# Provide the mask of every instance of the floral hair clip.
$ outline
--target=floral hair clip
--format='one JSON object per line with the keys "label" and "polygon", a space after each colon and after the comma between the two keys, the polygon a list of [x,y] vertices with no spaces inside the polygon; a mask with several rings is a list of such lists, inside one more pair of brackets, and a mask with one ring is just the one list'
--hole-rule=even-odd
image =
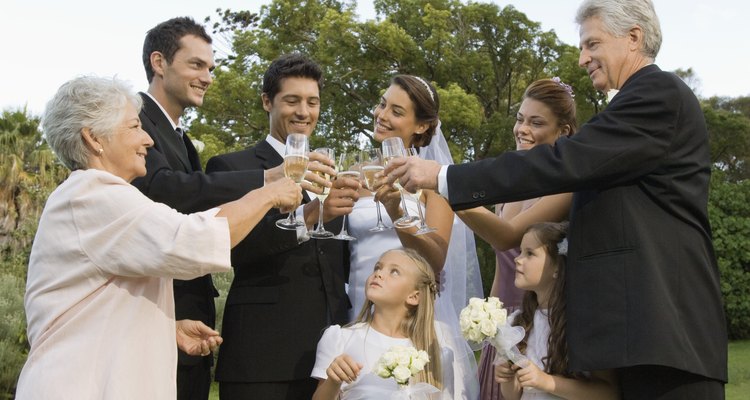
{"label": "floral hair clip", "polygon": [[568,250],[568,243],[567,238],[564,238],[557,244],[558,254],[561,255],[567,256]]}
{"label": "floral hair clip", "polygon": [[571,86],[563,82],[562,81],[559,77],[553,77],[552,80],[566,90],[570,95],[574,99],[575,95]]}

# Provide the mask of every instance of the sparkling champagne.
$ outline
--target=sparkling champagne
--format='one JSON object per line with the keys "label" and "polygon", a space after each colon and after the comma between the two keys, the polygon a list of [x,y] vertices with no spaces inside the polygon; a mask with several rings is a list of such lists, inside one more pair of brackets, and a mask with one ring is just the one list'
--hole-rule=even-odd
{"label": "sparkling champagne", "polygon": [[376,178],[375,177],[376,174],[383,171],[385,167],[378,165],[369,165],[363,167],[362,170],[364,174],[365,182],[367,189],[374,192],[374,187]]}
{"label": "sparkling champagne", "polygon": [[[330,189],[328,186],[322,185],[316,182],[311,182],[314,187],[322,189],[323,192],[320,194],[315,194],[322,203],[328,196]],[[326,181],[330,181],[330,174],[325,173],[320,171],[315,171],[314,173]]]}
{"label": "sparkling champagne", "polygon": [[285,176],[291,178],[297,184],[301,183],[304,177],[307,170],[308,157],[303,155],[288,155],[284,157],[284,172]]}
{"label": "sparkling champagne", "polygon": [[[396,158],[398,157],[396,156],[386,156],[388,157],[384,157],[384,164],[386,167],[389,163],[391,161]],[[394,181],[393,185],[399,190],[403,190],[402,185],[401,187],[400,183],[398,179]]]}
{"label": "sparkling champagne", "polygon": [[352,171],[348,170],[349,171],[344,171],[340,172],[337,174],[337,178],[345,178],[343,177],[356,179],[358,180],[360,176],[360,172],[356,171]]}

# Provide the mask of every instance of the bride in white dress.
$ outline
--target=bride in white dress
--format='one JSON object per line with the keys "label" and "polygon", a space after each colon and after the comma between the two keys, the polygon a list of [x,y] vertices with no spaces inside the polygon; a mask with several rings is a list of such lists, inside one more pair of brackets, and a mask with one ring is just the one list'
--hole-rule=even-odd
{"label": "bride in white dress", "polygon": [[[376,206],[384,208],[383,219],[387,226],[393,226],[392,222],[403,215],[400,193],[391,186],[380,186],[375,195],[382,204],[376,203],[370,193],[365,190],[349,216],[349,232],[358,240],[350,242],[351,258],[348,293],[353,306],[349,317],[353,321],[364,303],[364,287],[366,279],[376,261],[386,250],[402,247],[415,249],[426,258],[438,277],[440,290],[436,305],[436,317],[442,330],[439,335],[446,338],[444,351],[453,352],[453,368],[443,368],[453,373],[455,399],[476,399],[479,393],[474,354],[460,335],[457,314],[468,302],[468,297],[483,297],[473,233],[455,216],[446,200],[433,191],[424,190],[420,199],[423,206],[426,223],[437,231],[416,236],[417,227],[376,232],[368,231],[377,224]],[[442,164],[453,164],[447,144],[440,130],[438,117],[439,99],[434,87],[421,78],[407,75],[396,75],[374,111],[374,139],[379,142],[391,137],[401,137],[406,147],[418,148],[420,157],[436,160]],[[418,215],[417,204],[413,196],[405,196],[407,210],[410,215]]]}

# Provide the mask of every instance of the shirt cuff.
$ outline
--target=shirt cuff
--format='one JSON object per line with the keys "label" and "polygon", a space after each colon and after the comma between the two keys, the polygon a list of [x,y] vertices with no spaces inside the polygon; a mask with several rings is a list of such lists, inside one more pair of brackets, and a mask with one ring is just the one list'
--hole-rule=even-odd
{"label": "shirt cuff", "polygon": [[438,175],[438,193],[447,200],[449,200],[448,186],[447,181],[447,175],[448,165],[442,165]]}
{"label": "shirt cuff", "polygon": [[[308,241],[310,238],[307,228],[304,224],[303,226],[297,227],[296,231],[298,244]],[[299,221],[304,221],[304,204],[298,207],[295,212],[296,219]]]}

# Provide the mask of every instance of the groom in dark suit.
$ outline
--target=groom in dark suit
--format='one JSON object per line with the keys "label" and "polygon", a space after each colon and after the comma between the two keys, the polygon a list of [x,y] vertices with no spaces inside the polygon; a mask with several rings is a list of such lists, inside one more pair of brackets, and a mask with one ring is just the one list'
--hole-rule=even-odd
{"label": "groom in dark suit", "polygon": [[[140,93],[144,105],[139,115],[143,128],[155,142],[146,155],[147,175],[131,182],[152,200],[162,202],[183,213],[202,211],[235,199],[264,184],[264,170],[203,174],[198,153],[187,134],[180,126],[180,118],[186,108],[202,106],[204,94],[212,81],[211,71],[214,67],[211,39],[202,27],[189,18],[174,18],[159,24],[148,32],[143,45],[143,61],[149,83],[148,93]],[[185,319],[198,320],[213,328],[215,324],[214,297],[218,295],[209,274],[189,281],[174,280],[175,315],[177,320]],[[203,356],[191,356],[179,351],[177,377],[178,399],[207,400],[209,392],[211,366],[214,358],[210,353]],[[267,179],[282,175],[281,168],[274,171],[266,171]]]}
{"label": "groom in dark suit", "polygon": [[394,160],[386,170],[391,180],[398,179],[410,191],[416,187],[439,189],[456,210],[565,192],[575,192],[570,217],[566,290],[569,367],[574,371],[614,370],[619,380],[623,399],[724,399],[723,383],[727,381],[727,334],[707,209],[711,159],[706,127],[699,101],[683,81],[653,64],[661,43],[660,25],[650,0],[611,1],[586,0],[575,17],[580,27],[580,65],[586,69],[596,88],[603,92],[620,90],[602,112],[583,125],[576,135],[522,152],[510,152],[474,163],[444,167],[417,158]]}
{"label": "groom in dark suit", "polygon": [[[215,379],[220,382],[221,399],[310,399],[318,383],[310,375],[315,361],[317,342],[326,326],[346,323],[349,301],[344,289],[348,273],[348,249],[344,241],[308,239],[305,232],[318,218],[319,203],[304,192],[304,205],[296,212],[308,225],[298,231],[279,229],[274,222],[286,216],[272,210],[231,253],[235,275],[226,303],[222,326],[224,342],[219,353]],[[212,158],[207,165],[207,171],[236,171],[274,168],[282,164],[286,137],[291,133],[312,134],[319,116],[322,73],[317,64],[299,53],[279,57],[270,65],[264,76],[262,100],[269,117],[270,133],[264,140],[249,149]],[[328,229],[338,230],[341,226],[342,215],[350,213],[358,195],[359,184],[356,180],[344,178],[335,180],[324,206],[324,220]],[[310,168],[334,174],[332,161],[317,153],[310,153]],[[308,172],[307,179],[314,177]]]}

